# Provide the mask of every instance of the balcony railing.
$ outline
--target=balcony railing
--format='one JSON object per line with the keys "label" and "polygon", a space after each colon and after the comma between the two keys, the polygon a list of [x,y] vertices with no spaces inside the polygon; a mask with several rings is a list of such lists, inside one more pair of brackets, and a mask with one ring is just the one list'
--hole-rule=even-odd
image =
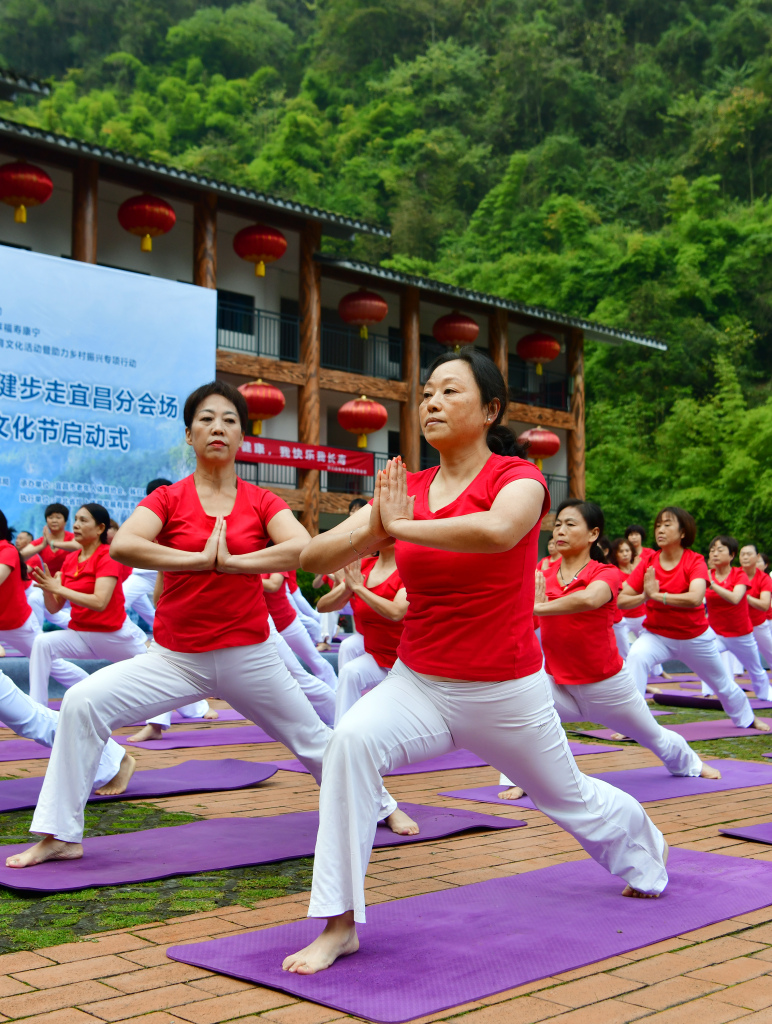
{"label": "balcony railing", "polygon": [[569,411],[570,407],[569,379],[566,375],[544,370],[541,375],[537,374],[534,367],[519,360],[509,359],[509,384],[510,400],[519,403]]}
{"label": "balcony railing", "polygon": [[250,483],[265,487],[278,487],[290,489],[297,489],[297,468],[263,463],[244,462],[236,461],[236,468],[238,476]]}
{"label": "balcony railing", "polygon": [[552,474],[545,474],[546,482],[550,492],[551,500],[551,510],[555,510],[561,503],[569,497],[569,477]]}
{"label": "balcony railing", "polygon": [[321,364],[324,368],[340,370],[388,380],[401,380],[402,340],[370,333],[367,339],[360,338],[359,332],[323,322],[321,332]]}
{"label": "balcony railing", "polygon": [[[323,471],[320,474],[320,486],[322,491],[326,492],[359,495],[368,497],[372,496],[374,489],[374,477],[368,476],[351,476],[339,473],[330,473]],[[374,453],[375,473],[384,468],[390,457],[387,453]]]}

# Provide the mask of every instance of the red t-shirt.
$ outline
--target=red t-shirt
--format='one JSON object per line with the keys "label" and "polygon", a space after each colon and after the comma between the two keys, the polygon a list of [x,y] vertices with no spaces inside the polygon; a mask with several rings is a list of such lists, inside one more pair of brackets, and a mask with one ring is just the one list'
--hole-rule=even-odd
{"label": "red t-shirt", "polygon": [[287,582],[287,586],[290,592],[293,593],[298,589],[297,576],[297,570],[293,570],[286,573]]}
{"label": "red t-shirt", "polygon": [[[282,572],[284,580],[279,590],[273,593],[263,590],[268,612],[273,619],[277,630],[281,632],[293,622],[297,616],[297,612],[288,595],[288,572]],[[269,578],[273,573],[261,573],[263,579]]]}
{"label": "red t-shirt", "polygon": [[28,590],[33,583],[32,574],[32,569],[38,569],[42,571],[44,564],[39,555],[35,554],[26,560],[27,573],[28,575],[27,580],[23,582],[24,589]]}
{"label": "red t-shirt", "polygon": [[639,564],[644,564],[646,567],[656,553],[655,549],[652,548],[642,547],[639,555],[634,560],[634,568],[637,568]]}
{"label": "red t-shirt", "polygon": [[[752,632],[752,626],[748,603],[745,595],[736,606],[725,600],[708,586],[706,597],[708,622],[717,634],[730,637],[744,636]],[[723,581],[717,580],[714,570],[709,570],[709,578],[721,586],[731,591],[739,584],[746,587],[746,594],[751,585],[744,570],[739,567],[731,567],[728,575]]]}
{"label": "red t-shirt", "polygon": [[[540,669],[543,659],[532,625],[539,523],[511,550],[492,554],[450,552],[396,540],[396,562],[410,603],[398,652],[398,658],[416,673],[476,681],[501,681],[530,675]],[[439,466],[408,475],[408,493],[415,496],[414,516],[415,520],[441,520],[489,510],[502,487],[516,480],[531,479],[543,484],[545,494],[542,516],[550,509],[550,498],[542,473],[528,460],[492,453],[474,480],[453,502],[434,513],[428,509],[428,492]],[[459,613],[465,622],[462,630],[457,628]]]}
{"label": "red t-shirt", "polygon": [[[357,630],[364,638],[364,648],[374,659],[379,666],[386,669],[392,668],[397,656],[397,650],[403,633],[404,619],[398,622],[392,621],[381,615],[364,600],[354,593],[350,600]],[[387,579],[376,586],[369,588],[371,592],[389,601],[393,601],[398,591],[404,589],[404,585],[396,569]],[[361,569],[366,585],[377,558],[362,559]]]}
{"label": "red t-shirt", "polygon": [[[264,642],[269,636],[268,615],[260,574],[227,574],[213,570],[205,572],[164,572],[164,589],[158,603],[154,625],[154,637],[160,645],[174,651],[194,653],[231,647],[246,646]],[[159,543],[172,548],[190,551],[202,551],[214,527],[215,518],[204,513],[192,475],[172,485],[159,487],[139,503],[156,514],[164,525],[157,538]],[[235,555],[264,549],[270,539],[266,526],[275,515],[289,506],[271,492],[239,479],[234,507],[226,519],[228,550]]]}
{"label": "red t-shirt", "polygon": [[[47,544],[39,553],[39,557],[46,563],[49,572],[53,575],[62,569],[67,556],[72,553],[58,549],[54,551]],[[74,540],[74,534],[70,532],[65,531],[63,540],[70,541]],[[33,545],[39,545],[45,541],[45,537],[41,537],[32,541]]]}
{"label": "red t-shirt", "polygon": [[25,584],[21,577],[20,556],[16,546],[3,539],[0,543],[0,565],[9,566],[11,570],[10,574],[0,586],[0,629],[5,630],[17,629],[23,625],[29,617],[31,610],[26,597]]}
{"label": "red t-shirt", "polygon": [[[749,589],[746,595],[758,599],[762,593],[768,592],[772,592],[772,580],[768,574],[762,570],[757,569],[752,579],[748,579],[747,572],[745,575],[745,582],[749,584]],[[768,613],[757,609],[748,604],[748,608],[752,626],[762,625],[768,617]],[[772,604],[769,611],[772,612]]]}
{"label": "red t-shirt", "polygon": [[613,629],[617,603],[617,595],[621,585],[619,569],[591,560],[566,587],[562,587],[556,572],[545,577],[547,598],[552,600],[586,589],[591,582],[600,581],[608,584],[612,595],[609,601],[594,610],[580,613],[557,615],[540,616],[542,645],[547,669],[558,684],[577,685],[594,683],[612,677],[621,671],[624,663],[619,653]]}
{"label": "red t-shirt", "polygon": [[[687,610],[665,605],[660,601],[645,601],[646,615],[644,627],[647,631],[674,639],[692,639],[701,635],[709,628],[702,605]],[[660,591],[669,594],[680,594],[688,592],[690,583],[694,579],[708,580],[707,566],[702,556],[690,549],[682,549],[682,557],[674,569],[667,571],[660,566],[661,552],[656,552],[649,563],[654,568]],[[642,593],[644,574],[648,566],[641,557],[632,573],[624,581],[637,593]]]}
{"label": "red t-shirt", "polygon": [[115,588],[107,606],[103,611],[92,610],[72,602],[69,628],[75,631],[98,632],[112,632],[120,629],[126,618],[123,593],[120,576],[122,567],[109,556],[109,544],[100,544],[92,555],[84,561],[78,561],[82,552],[76,551],[68,553],[62,571],[62,582],[64,586],[79,593],[86,594],[94,594],[96,579],[113,576],[116,580]]}
{"label": "red t-shirt", "polygon": [[539,562],[537,567],[540,572],[545,573],[551,569],[553,569],[559,565],[563,557],[559,555],[553,563],[548,556],[543,557]]}
{"label": "red t-shirt", "polygon": [[119,570],[119,579],[122,585],[126,581],[133,571],[132,567],[116,562]]}

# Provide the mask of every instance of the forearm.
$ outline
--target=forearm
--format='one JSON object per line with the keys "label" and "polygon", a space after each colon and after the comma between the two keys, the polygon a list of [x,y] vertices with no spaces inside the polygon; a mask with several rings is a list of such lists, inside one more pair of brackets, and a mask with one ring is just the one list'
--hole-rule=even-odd
{"label": "forearm", "polygon": [[758,598],[748,595],[747,600],[750,606],[759,611],[768,612],[770,608],[770,603],[762,601]]}
{"label": "forearm", "polygon": [[301,553],[300,564],[304,570],[316,573],[332,573],[343,568],[364,555],[376,550],[385,538],[386,534],[373,535],[368,525],[337,533],[333,530],[319,535],[311,540]]}
{"label": "forearm", "polygon": [[725,601],[733,605],[737,605],[742,598],[742,595],[735,594],[734,591],[723,587],[711,581],[711,587],[713,591]]}
{"label": "forearm", "polygon": [[362,584],[355,587],[353,592],[379,614],[387,620],[396,622],[401,620],[404,616],[405,610],[392,601],[375,594]]}
{"label": "forearm", "polygon": [[618,606],[621,611],[630,610],[637,608],[645,602],[647,598],[645,593],[637,594],[630,594],[620,593],[618,597]]}
{"label": "forearm", "polygon": [[179,572],[190,571],[197,571],[211,566],[204,564],[203,552],[192,552],[171,548],[134,535],[128,535],[121,538],[119,533],[113,541],[110,548],[110,556],[116,561],[134,568],[175,571]]}
{"label": "forearm", "polygon": [[417,520],[399,519],[390,524],[389,533],[397,539],[431,548],[462,553],[474,553],[489,554],[505,552],[514,547],[528,531],[522,532],[513,526],[511,519],[491,511],[438,520]]}
{"label": "forearm", "polygon": [[52,550],[59,550],[68,552],[81,550],[81,546],[76,540],[61,540],[63,541],[53,540],[48,543]]}
{"label": "forearm", "polygon": [[22,557],[26,560],[34,555],[39,554],[46,546],[46,542],[44,541],[37,545],[31,543],[23,548],[21,552]]}
{"label": "forearm", "polygon": [[[54,596],[59,599],[59,608],[65,601],[96,611],[103,611],[109,602],[95,594],[88,594],[79,592],[63,586]],[[45,597],[49,596],[47,591]]]}
{"label": "forearm", "polygon": [[582,613],[591,611],[600,606],[597,600],[579,592],[558,598],[552,601],[539,602],[534,605],[534,614],[540,617],[544,616],[559,615]]}
{"label": "forearm", "polygon": [[53,614],[61,610],[65,602],[64,599],[60,599],[53,593],[44,589],[43,594],[44,604],[47,611]]}
{"label": "forearm", "polygon": [[345,583],[337,585],[337,586],[319,599],[316,606],[316,610],[320,613],[334,612],[342,610],[348,602],[352,593]]}
{"label": "forearm", "polygon": [[282,572],[298,568],[300,563],[300,555],[305,543],[304,539],[294,538],[282,543],[256,551],[237,555],[231,554],[223,565],[218,564],[217,568],[221,571],[228,573],[251,574]]}
{"label": "forearm", "polygon": [[659,601],[667,606],[682,609],[690,609],[695,608],[701,605],[703,601],[703,597],[688,592],[680,594],[671,594],[658,591],[648,596],[649,600]]}

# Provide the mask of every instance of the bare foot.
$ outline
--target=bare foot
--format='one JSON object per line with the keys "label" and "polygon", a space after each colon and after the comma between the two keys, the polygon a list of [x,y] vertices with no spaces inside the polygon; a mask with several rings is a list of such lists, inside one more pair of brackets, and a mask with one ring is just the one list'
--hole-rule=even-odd
{"label": "bare foot", "polygon": [[752,727],[760,731],[765,732],[770,732],[770,726],[767,720],[755,717],[752,724]]}
{"label": "bare foot", "polygon": [[616,742],[629,740],[629,737],[619,732],[616,732],[611,735],[610,739]]}
{"label": "bare foot", "polygon": [[36,865],[49,860],[63,860],[80,859],[83,855],[83,848],[81,843],[70,843],[58,840],[49,835],[45,837],[36,844],[25,851],[11,856],[6,859],[6,866],[13,868],[23,868]]}
{"label": "bare foot", "polygon": [[662,692],[661,688],[655,686],[649,685],[645,688],[647,693],[656,694]]}
{"label": "bare foot", "polygon": [[329,651],[332,649],[330,644],[323,641],[316,645],[318,651],[321,652]]}
{"label": "bare foot", "polygon": [[300,951],[284,959],[282,969],[291,973],[306,974],[314,974],[330,967],[339,957],[355,953],[360,947],[352,910],[341,915],[329,919],[323,931],[311,944]]}
{"label": "bare foot", "polygon": [[[660,894],[658,893],[646,893],[636,889],[628,884],[622,894],[623,897],[642,898],[658,898]],[[669,845],[665,841],[663,856],[663,863],[666,867],[669,856]]]}
{"label": "bare foot", "polygon": [[715,768],[704,763],[703,762],[700,774],[700,778],[713,779],[718,780],[722,778],[721,772]]}
{"label": "bare foot", "polygon": [[210,708],[203,716],[204,719],[209,720],[215,720],[219,719],[219,714],[217,710]]}
{"label": "bare foot", "polygon": [[129,741],[140,742],[151,740],[159,740],[163,738],[164,731],[161,726],[154,723],[148,723],[136,733],[128,737]]}
{"label": "bare foot", "polygon": [[504,800],[518,800],[526,795],[525,791],[519,786],[512,786],[508,789],[499,793],[498,794],[498,798]]}
{"label": "bare foot", "polygon": [[6,653],[4,648],[0,644],[0,658],[6,657]]}
{"label": "bare foot", "polygon": [[103,796],[118,795],[124,793],[136,769],[136,761],[127,751],[123,757],[117,774],[108,782],[95,791],[97,795]]}
{"label": "bare foot", "polygon": [[417,835],[420,831],[418,824],[405,813],[398,808],[385,819],[385,822],[392,831],[398,835]]}

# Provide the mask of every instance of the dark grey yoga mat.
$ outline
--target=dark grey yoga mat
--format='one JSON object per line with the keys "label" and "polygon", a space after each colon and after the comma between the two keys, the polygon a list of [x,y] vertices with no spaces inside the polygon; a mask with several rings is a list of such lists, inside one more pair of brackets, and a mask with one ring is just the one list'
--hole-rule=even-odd
{"label": "dark grey yoga mat", "polygon": [[[135,772],[125,792],[118,796],[90,796],[90,802],[98,802],[172,796],[186,793],[216,791],[231,791],[256,785],[273,776],[277,770],[274,765],[257,762],[250,762],[233,759],[208,761],[185,761],[175,766]],[[43,779],[39,777],[0,781],[0,813],[36,807]]]}
{"label": "dark grey yoga mat", "polygon": [[622,898],[622,882],[588,859],[368,907],[368,923],[360,928],[361,950],[315,975],[305,976],[281,971],[283,957],[307,945],[321,930],[322,922],[311,919],[167,950],[172,959],[290,993],[365,1020],[394,1024],[448,1009],[535,980],[552,976],[766,906],[772,881],[772,864],[673,848],[668,867],[671,882],[660,899],[640,900]]}
{"label": "dark grey yoga mat", "polygon": [[[10,888],[41,892],[70,891],[98,886],[121,885],[182,875],[262,864],[313,855],[318,827],[318,812],[299,812],[271,817],[210,819],[189,824],[85,839],[83,859],[74,861],[50,861],[27,869],[15,869],[4,866],[4,858],[27,849],[30,843],[2,847],[3,863],[0,867],[0,885]],[[487,814],[403,803],[400,807],[418,822],[422,832],[416,836],[398,836],[384,825],[378,827],[374,847],[386,847],[436,839],[474,829],[510,829],[524,826],[525,822]]]}
{"label": "dark grey yoga mat", "polygon": [[[659,705],[674,707],[683,707],[707,710],[724,710],[720,702],[716,697],[707,697],[675,691],[664,691],[654,695],[655,702]],[[772,709],[772,701],[755,698],[749,698],[750,707],[755,710]]]}
{"label": "dark grey yoga mat", "polygon": [[[708,794],[772,784],[772,767],[762,763],[722,760],[704,762],[722,771],[722,780],[712,780],[695,777],[674,777],[662,766],[601,773],[592,777],[605,781],[631,795],[640,802],[657,801]],[[441,796],[519,808],[536,809],[536,805],[527,796],[515,801],[502,801],[497,795],[507,788],[500,784],[496,786],[473,787],[440,792]]]}
{"label": "dark grey yoga mat", "polygon": [[[663,724],[663,728],[667,728],[677,732],[689,742],[751,736],[761,736],[769,734],[753,728],[744,728],[735,726],[730,720],[721,720],[686,723],[678,725]],[[608,729],[597,730],[570,730],[576,735],[580,735],[598,739],[612,739],[616,736],[613,731]],[[772,726],[772,719],[764,718],[763,720]]]}
{"label": "dark grey yoga mat", "polygon": [[229,746],[243,744],[255,744],[276,742],[259,727],[253,725],[226,728],[204,727],[189,731],[167,731],[161,740],[131,741],[126,737],[115,737],[121,744],[152,750],[182,749],[217,746]]}

